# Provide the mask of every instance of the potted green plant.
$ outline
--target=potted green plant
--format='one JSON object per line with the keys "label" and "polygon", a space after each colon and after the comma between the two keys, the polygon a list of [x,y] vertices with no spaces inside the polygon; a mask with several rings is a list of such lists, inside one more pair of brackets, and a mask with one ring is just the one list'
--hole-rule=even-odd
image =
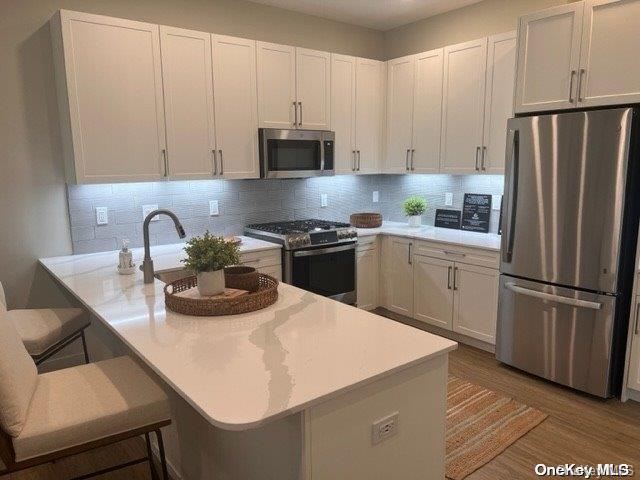
{"label": "potted green plant", "polygon": [[186,267],[197,275],[197,286],[201,296],[211,296],[223,293],[225,286],[224,267],[240,263],[239,248],[234,243],[225,241],[223,237],[212,235],[208,230],[203,236],[192,238],[184,249],[187,255],[186,259],[182,260]]}
{"label": "potted green plant", "polygon": [[413,196],[408,198],[404,202],[404,208],[405,214],[408,218],[409,226],[414,227],[419,227],[421,224],[421,215],[426,211],[427,205],[426,201],[423,197]]}

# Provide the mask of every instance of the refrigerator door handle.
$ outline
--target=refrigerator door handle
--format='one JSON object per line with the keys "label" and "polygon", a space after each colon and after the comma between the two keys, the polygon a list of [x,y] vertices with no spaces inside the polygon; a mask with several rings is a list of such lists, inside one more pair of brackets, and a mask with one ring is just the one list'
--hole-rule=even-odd
{"label": "refrigerator door handle", "polygon": [[583,300],[542,292],[522,287],[519,286],[513,283],[507,283],[506,288],[516,293],[554,302],[588,309],[599,310],[603,307],[602,303]]}
{"label": "refrigerator door handle", "polygon": [[508,129],[507,136],[507,164],[509,168],[509,190],[507,203],[508,207],[508,223],[505,230],[507,234],[504,245],[506,247],[502,249],[503,261],[510,264],[513,256],[514,233],[517,205],[518,175],[519,153],[519,130]]}

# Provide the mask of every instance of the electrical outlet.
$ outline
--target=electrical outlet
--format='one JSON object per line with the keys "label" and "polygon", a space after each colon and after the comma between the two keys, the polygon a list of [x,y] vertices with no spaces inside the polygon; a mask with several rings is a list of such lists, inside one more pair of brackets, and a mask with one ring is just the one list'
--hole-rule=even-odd
{"label": "electrical outlet", "polygon": [[321,207],[327,207],[328,203],[327,194],[321,194]]}
{"label": "electrical outlet", "polygon": [[397,434],[399,426],[399,412],[394,412],[394,413],[373,423],[372,428],[372,444],[375,445]]}
{"label": "electrical outlet", "polygon": [[452,206],[453,204],[453,195],[451,192],[447,192],[446,194],[445,192],[445,206]]}
{"label": "electrical outlet", "polygon": [[372,202],[374,203],[378,203],[379,201],[379,192],[377,191],[373,191],[372,198]]}
{"label": "electrical outlet", "polygon": [[217,200],[213,200],[209,201],[209,215],[212,216],[218,216],[219,214],[219,204]]}
{"label": "electrical outlet", "polygon": [[492,210],[500,210],[501,204],[502,195],[492,195]]}
{"label": "electrical outlet", "polygon": [[[158,205],[156,204],[150,204],[146,205],[142,205],[142,216],[143,222],[149,214],[154,211],[158,209]],[[151,221],[154,222],[159,220],[159,216],[155,216]]]}
{"label": "electrical outlet", "polygon": [[107,225],[108,223],[108,208],[106,207],[97,207],[95,208],[96,212],[96,224],[99,225]]}

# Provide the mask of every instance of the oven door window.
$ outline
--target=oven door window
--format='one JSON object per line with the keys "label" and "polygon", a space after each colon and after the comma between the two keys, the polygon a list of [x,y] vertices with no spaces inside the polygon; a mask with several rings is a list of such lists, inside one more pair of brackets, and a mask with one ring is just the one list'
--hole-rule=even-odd
{"label": "oven door window", "polygon": [[294,171],[305,170],[312,171],[321,169],[321,146],[319,141],[315,140],[293,140],[269,139],[267,142],[269,171]]}
{"label": "oven door window", "polygon": [[355,291],[355,249],[336,252],[309,256],[293,257],[292,278],[293,285],[317,294],[330,297],[336,295]]}

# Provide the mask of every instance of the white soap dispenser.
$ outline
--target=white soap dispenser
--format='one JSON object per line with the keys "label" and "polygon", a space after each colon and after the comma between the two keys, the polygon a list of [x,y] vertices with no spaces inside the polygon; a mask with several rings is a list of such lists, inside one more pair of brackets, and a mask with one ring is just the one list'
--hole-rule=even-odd
{"label": "white soap dispenser", "polygon": [[129,275],[135,273],[135,263],[133,262],[132,253],[128,247],[129,241],[128,239],[122,239],[122,248],[119,254],[118,272],[123,275]]}

